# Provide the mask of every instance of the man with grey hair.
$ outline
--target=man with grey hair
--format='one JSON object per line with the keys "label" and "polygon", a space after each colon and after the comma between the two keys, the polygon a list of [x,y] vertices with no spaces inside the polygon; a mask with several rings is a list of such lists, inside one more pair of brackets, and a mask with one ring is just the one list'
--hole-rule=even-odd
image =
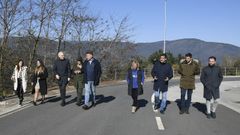
{"label": "man with grey hair", "polygon": [[57,59],[54,63],[53,70],[55,77],[58,81],[59,88],[60,90],[60,94],[62,101],[61,106],[65,106],[66,87],[68,83],[70,80],[71,73],[71,69],[69,60],[64,57],[64,53],[63,52],[59,52],[58,54],[58,58]]}

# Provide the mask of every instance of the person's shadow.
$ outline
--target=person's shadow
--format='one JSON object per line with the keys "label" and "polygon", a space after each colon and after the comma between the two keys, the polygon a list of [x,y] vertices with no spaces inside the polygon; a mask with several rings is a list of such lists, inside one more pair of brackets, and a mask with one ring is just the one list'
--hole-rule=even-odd
{"label": "person's shadow", "polygon": [[193,103],[192,106],[198,110],[200,112],[201,112],[206,115],[206,109],[207,111],[206,106],[206,105],[202,103],[196,102],[197,103]]}
{"label": "person's shadow", "polygon": [[[103,103],[107,103],[112,101],[116,98],[112,96],[108,96],[106,97],[103,95],[96,95],[95,99],[96,97],[96,105],[102,104]],[[67,105],[77,102],[77,97],[76,97],[72,99],[65,104]],[[92,101],[91,98],[92,100],[92,96],[90,96],[90,101]],[[84,100],[84,96],[82,96],[83,102]]]}
{"label": "person's shadow", "polygon": [[98,105],[103,103],[107,103],[112,101],[116,99],[115,98],[114,96],[109,96],[105,97],[104,95],[96,95],[96,105]]}
{"label": "person's shadow", "polygon": [[140,99],[139,101],[138,99],[138,105],[137,110],[141,109],[142,108],[146,107],[146,106],[148,103],[148,101],[144,99]]}
{"label": "person's shadow", "polygon": [[[201,112],[206,115],[206,105],[202,103],[196,102],[197,103],[192,103],[192,106],[198,110],[200,112]],[[178,99],[174,102],[176,102],[179,109],[180,111],[181,109],[181,101],[182,100]]]}
{"label": "person's shadow", "polygon": [[[62,100],[61,97],[59,97],[53,96],[53,97],[48,99],[46,102],[57,102]],[[71,95],[67,95],[66,97],[65,95],[65,99],[67,99],[71,97]]]}
{"label": "person's shadow", "polygon": [[181,100],[180,99],[176,99],[175,102],[176,104],[177,102],[178,109],[181,110]]}

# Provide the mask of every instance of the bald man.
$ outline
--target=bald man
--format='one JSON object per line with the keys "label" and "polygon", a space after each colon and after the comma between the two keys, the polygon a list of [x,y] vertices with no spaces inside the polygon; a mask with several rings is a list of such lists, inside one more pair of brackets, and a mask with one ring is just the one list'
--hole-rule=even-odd
{"label": "bald man", "polygon": [[59,52],[58,54],[58,58],[54,63],[53,70],[55,77],[58,81],[59,88],[60,90],[60,94],[62,101],[61,106],[65,106],[66,87],[69,81],[70,81],[71,71],[70,63],[68,59],[65,59],[64,54],[63,52]]}

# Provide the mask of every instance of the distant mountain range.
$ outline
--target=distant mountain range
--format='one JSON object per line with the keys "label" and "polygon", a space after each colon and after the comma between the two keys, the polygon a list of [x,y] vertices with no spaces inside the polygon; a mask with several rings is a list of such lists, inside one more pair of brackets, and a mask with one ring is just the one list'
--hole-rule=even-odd
{"label": "distant mountain range", "polygon": [[[222,63],[224,56],[230,56],[234,58],[240,58],[240,47],[230,44],[221,43],[213,42],[207,42],[202,40],[196,39],[178,39],[180,40],[167,41],[166,44],[166,52],[172,52],[174,56],[178,56],[178,54],[182,54],[183,55],[189,52],[193,53],[193,57],[198,59],[202,62],[206,63],[209,56],[216,56],[219,63]],[[148,57],[154,52],[158,51],[159,49],[163,49],[163,41],[158,41],[160,42],[144,43],[137,43],[136,46],[136,50],[138,55],[142,56],[147,58]]]}
{"label": "distant mountain range", "polygon": [[[167,52],[171,52],[174,56],[178,56],[179,54],[183,55],[189,52],[193,53],[193,57],[199,59],[201,62],[206,64],[209,56],[216,56],[219,63],[222,63],[223,58],[226,56],[230,56],[234,58],[240,58],[240,47],[231,44],[212,42],[207,42],[202,40],[190,38],[186,39],[181,39],[177,40],[169,41],[166,42],[166,50]],[[159,50],[159,49],[163,49],[163,41],[158,41],[160,42],[140,43],[136,43],[136,47],[135,48],[136,52],[133,52],[132,55],[138,55],[147,58],[153,53]],[[45,54],[46,50],[47,50],[47,54],[49,58],[50,57],[56,56],[57,41],[49,40],[48,41],[47,49],[43,46],[41,44],[46,43],[45,39],[41,39],[39,43],[40,44],[36,52],[40,55],[41,55]],[[71,59],[75,59],[77,57],[79,48],[80,47],[76,46],[76,42],[66,42],[62,47],[66,52],[67,53],[67,57]],[[20,46],[24,44],[22,43],[20,44],[16,41],[20,39],[23,40],[22,38],[11,38],[9,43],[11,48],[15,48],[20,45]],[[84,42],[82,43],[83,45],[81,51],[82,55],[88,48],[88,42]],[[102,42],[98,42],[99,46]],[[123,46],[127,44],[123,43],[122,43]]]}

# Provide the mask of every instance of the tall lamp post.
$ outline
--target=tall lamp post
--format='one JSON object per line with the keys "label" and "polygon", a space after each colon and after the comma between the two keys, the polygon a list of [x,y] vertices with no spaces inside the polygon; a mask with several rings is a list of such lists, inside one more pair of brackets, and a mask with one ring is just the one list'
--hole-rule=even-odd
{"label": "tall lamp post", "polygon": [[164,0],[164,40],[163,53],[166,53],[166,31],[167,25],[166,27],[167,23],[167,0]]}

